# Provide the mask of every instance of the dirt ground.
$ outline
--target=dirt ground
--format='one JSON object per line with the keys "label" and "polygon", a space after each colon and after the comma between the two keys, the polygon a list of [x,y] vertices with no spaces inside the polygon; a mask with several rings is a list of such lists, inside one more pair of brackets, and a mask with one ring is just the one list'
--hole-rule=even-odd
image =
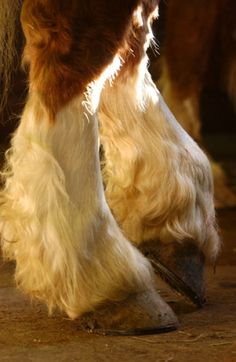
{"label": "dirt ground", "polygon": [[112,362],[121,361],[143,362],[145,360],[149,362],[196,361],[201,362],[205,360],[212,362],[236,362],[236,255],[235,230],[236,210],[227,210],[219,212],[219,218],[225,244],[221,258],[215,274],[212,267],[208,267],[206,275],[207,289],[207,304],[203,309],[197,310],[173,293],[167,292],[166,288],[161,288],[161,292],[178,314],[181,327],[175,332],[159,335],[132,337],[108,337],[92,335],[79,331],[78,323],[68,320],[65,316],[58,314],[48,317],[46,309],[43,305],[30,301],[15,288],[13,278],[14,264],[1,262],[0,279],[0,361],[21,361],[25,362],[32,361],[45,361],[49,362],[62,361],[99,362],[108,361]]}

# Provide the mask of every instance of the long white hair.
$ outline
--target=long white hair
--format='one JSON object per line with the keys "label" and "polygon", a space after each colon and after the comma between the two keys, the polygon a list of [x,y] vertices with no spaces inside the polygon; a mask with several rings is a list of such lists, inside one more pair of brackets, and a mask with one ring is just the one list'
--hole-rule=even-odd
{"label": "long white hair", "polygon": [[16,49],[17,27],[17,21],[19,17],[22,0],[1,0],[0,3],[0,112],[5,106],[10,85],[12,69],[15,62],[16,56]]}

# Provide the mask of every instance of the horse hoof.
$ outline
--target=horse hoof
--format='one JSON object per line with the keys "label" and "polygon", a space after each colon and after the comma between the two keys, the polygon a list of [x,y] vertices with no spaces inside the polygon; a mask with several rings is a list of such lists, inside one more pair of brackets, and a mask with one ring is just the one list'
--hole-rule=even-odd
{"label": "horse hoof", "polygon": [[149,242],[145,242],[140,249],[143,253],[150,261],[156,273],[168,284],[175,290],[193,302],[196,306],[201,307],[205,304],[204,271],[204,263],[205,259],[203,254],[193,242],[186,242],[183,244],[177,242],[165,245],[153,241]]}
{"label": "horse hoof", "polygon": [[80,328],[89,332],[104,335],[135,335],[154,334],[168,332],[176,330],[178,323],[176,316],[172,310],[158,294],[155,290],[149,290],[144,292],[132,295],[120,302],[111,302],[99,307],[97,310],[85,314],[80,317],[79,324]]}

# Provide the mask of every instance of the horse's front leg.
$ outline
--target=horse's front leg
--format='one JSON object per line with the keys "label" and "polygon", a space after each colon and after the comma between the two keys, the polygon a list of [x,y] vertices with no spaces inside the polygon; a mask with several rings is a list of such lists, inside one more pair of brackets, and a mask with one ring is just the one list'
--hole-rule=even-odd
{"label": "horse's front leg", "polygon": [[[4,254],[8,257],[16,260],[16,279],[18,286],[31,296],[36,297],[47,303],[50,309],[58,307],[72,318],[96,310],[93,314],[86,314],[81,320],[86,327],[121,333],[139,333],[143,331],[159,331],[176,327],[176,319],[172,311],[154,290],[152,272],[148,261],[125,239],[114,220],[105,200],[100,171],[98,152],[98,130],[95,112],[103,80],[110,75],[112,67],[108,63],[115,65],[118,61],[115,55],[118,47],[129,24],[129,16],[134,7],[126,5],[127,11],[121,18],[122,24],[117,24],[117,28],[107,29],[104,24],[109,24],[110,15],[103,8],[95,7],[96,13],[91,13],[92,9],[78,1],[58,2],[25,0],[23,8],[22,23],[26,38],[25,59],[30,65],[30,88],[29,97],[19,126],[12,140],[12,146],[8,153],[5,174],[5,186],[1,194],[1,211],[0,215],[2,242]],[[103,24],[98,23],[103,14],[107,14]],[[84,19],[90,23],[90,28],[83,24]],[[91,29],[92,24],[96,24],[95,29]]]}
{"label": "horse's front leg", "polygon": [[188,295],[196,304],[202,304],[204,299],[203,276],[203,265],[204,255],[214,259],[219,249],[219,240],[215,226],[215,219],[211,170],[207,158],[196,144],[179,125],[168,109],[151,79],[147,69],[146,49],[151,36],[150,23],[155,12],[154,8],[148,9],[145,1],[133,21],[133,30],[130,34],[130,46],[133,52],[124,54],[125,64],[116,80],[111,84],[107,83],[102,95],[99,113],[101,124],[101,141],[103,145],[105,157],[104,172],[107,200],[119,224],[128,238],[140,247],[154,262],[162,276],[177,289]]}

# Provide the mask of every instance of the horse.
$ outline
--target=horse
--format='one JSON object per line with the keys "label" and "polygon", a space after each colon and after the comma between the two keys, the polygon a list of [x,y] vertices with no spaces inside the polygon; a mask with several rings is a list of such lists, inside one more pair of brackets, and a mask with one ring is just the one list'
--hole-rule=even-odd
{"label": "horse", "polygon": [[[3,0],[0,6],[1,42],[1,64],[11,64],[16,21],[20,17],[25,39],[22,61],[28,72],[29,85],[28,98],[17,129],[13,135],[1,175],[2,187],[0,194],[0,231],[3,256],[16,262],[15,278],[17,286],[32,298],[36,298],[47,304],[50,313],[56,308],[73,319],[77,318],[82,328],[98,333],[133,334],[163,332],[176,329],[178,324],[177,316],[156,290],[154,269],[168,282],[198,305],[204,304],[204,259],[215,260],[220,247],[215,217],[211,168],[207,157],[194,141],[178,123],[164,102],[149,73],[147,51],[153,40],[152,23],[158,14],[158,0],[31,0]],[[99,161],[99,143],[103,146],[105,161],[101,169]],[[8,79],[10,73],[8,67],[2,67],[2,79]]]}

